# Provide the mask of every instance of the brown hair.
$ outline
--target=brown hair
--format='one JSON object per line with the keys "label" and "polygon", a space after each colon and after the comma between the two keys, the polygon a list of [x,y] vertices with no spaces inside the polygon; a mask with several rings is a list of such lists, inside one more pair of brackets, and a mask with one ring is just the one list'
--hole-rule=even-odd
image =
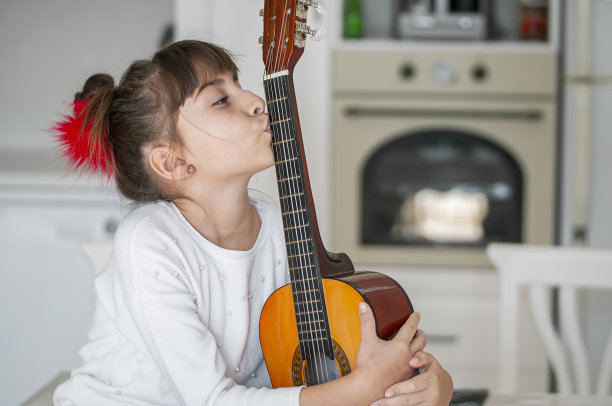
{"label": "brown hair", "polygon": [[112,76],[105,74],[96,74],[87,79],[81,91],[75,94],[75,101],[88,100],[83,126],[90,126],[88,144],[94,156],[100,150],[100,146],[107,145],[112,152],[111,156],[106,158],[109,166],[114,168],[114,176],[117,187],[124,196],[136,202],[147,202],[169,198],[161,189],[148,163],[147,148],[165,143],[179,151],[182,145],[176,126],[178,109],[200,85],[220,73],[229,72],[237,73],[238,69],[227,51],[213,44],[192,40],[187,40],[171,44],[161,49],[149,60],[134,61],[123,75],[116,88]]}

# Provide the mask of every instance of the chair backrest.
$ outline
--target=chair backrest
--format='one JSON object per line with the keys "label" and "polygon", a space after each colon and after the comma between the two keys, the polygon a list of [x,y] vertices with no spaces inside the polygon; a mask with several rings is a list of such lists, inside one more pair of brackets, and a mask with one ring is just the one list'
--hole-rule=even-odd
{"label": "chair backrest", "polygon": [[96,275],[102,271],[106,265],[110,256],[112,250],[113,244],[113,240],[103,240],[99,241],[90,241],[81,243],[81,248],[87,257],[90,261],[93,267],[94,275]]}
{"label": "chair backrest", "polygon": [[[576,302],[577,289],[607,289],[612,295],[612,251],[586,248],[493,243],[488,246],[487,253],[499,273],[500,299],[499,391],[514,393],[517,389],[518,363],[518,332],[520,327],[518,322],[519,296],[522,287],[526,287],[529,292],[531,309],[540,335],[545,345],[549,361],[556,378],[559,392],[589,394],[593,389],[587,353],[580,327]],[[607,394],[612,376],[612,332],[608,338],[603,354],[594,392],[599,395]],[[559,330],[553,324],[551,292],[554,287],[558,289],[558,304]]]}

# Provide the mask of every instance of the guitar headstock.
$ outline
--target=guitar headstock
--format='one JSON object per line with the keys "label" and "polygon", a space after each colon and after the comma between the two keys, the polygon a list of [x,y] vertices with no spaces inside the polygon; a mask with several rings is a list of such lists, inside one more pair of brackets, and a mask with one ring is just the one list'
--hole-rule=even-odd
{"label": "guitar headstock", "polygon": [[315,31],[310,29],[306,24],[309,7],[317,7],[318,3],[314,0],[265,0],[264,7],[261,12],[264,22],[263,36],[259,38],[263,51],[263,59],[266,74],[287,70],[292,70],[304,51],[305,43],[308,35],[314,35]]}

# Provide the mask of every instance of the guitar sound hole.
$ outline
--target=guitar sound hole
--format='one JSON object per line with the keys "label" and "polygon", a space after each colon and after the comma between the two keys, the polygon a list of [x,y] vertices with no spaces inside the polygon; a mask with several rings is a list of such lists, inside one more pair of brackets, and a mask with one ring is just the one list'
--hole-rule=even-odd
{"label": "guitar sound hole", "polygon": [[314,385],[330,381],[339,377],[345,376],[351,372],[351,367],[347,357],[344,351],[336,341],[332,340],[334,355],[335,360],[331,360],[323,354],[318,353],[312,356],[306,362],[302,360],[299,345],[295,350],[292,362],[292,378],[294,386],[310,385]]}
{"label": "guitar sound hole", "polygon": [[327,382],[339,378],[341,375],[335,360],[330,359],[324,354],[317,353],[311,356],[310,359],[305,362],[303,374],[307,384],[310,386]]}

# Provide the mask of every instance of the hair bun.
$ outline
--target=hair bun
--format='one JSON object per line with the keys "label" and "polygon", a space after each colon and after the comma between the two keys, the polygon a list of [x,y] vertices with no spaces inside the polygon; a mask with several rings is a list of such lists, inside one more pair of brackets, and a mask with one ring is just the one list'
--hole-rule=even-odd
{"label": "hair bun", "polygon": [[83,101],[94,97],[103,92],[103,91],[114,90],[115,84],[113,77],[107,74],[100,73],[90,76],[83,85],[83,89],[75,94],[74,99],[76,101]]}

